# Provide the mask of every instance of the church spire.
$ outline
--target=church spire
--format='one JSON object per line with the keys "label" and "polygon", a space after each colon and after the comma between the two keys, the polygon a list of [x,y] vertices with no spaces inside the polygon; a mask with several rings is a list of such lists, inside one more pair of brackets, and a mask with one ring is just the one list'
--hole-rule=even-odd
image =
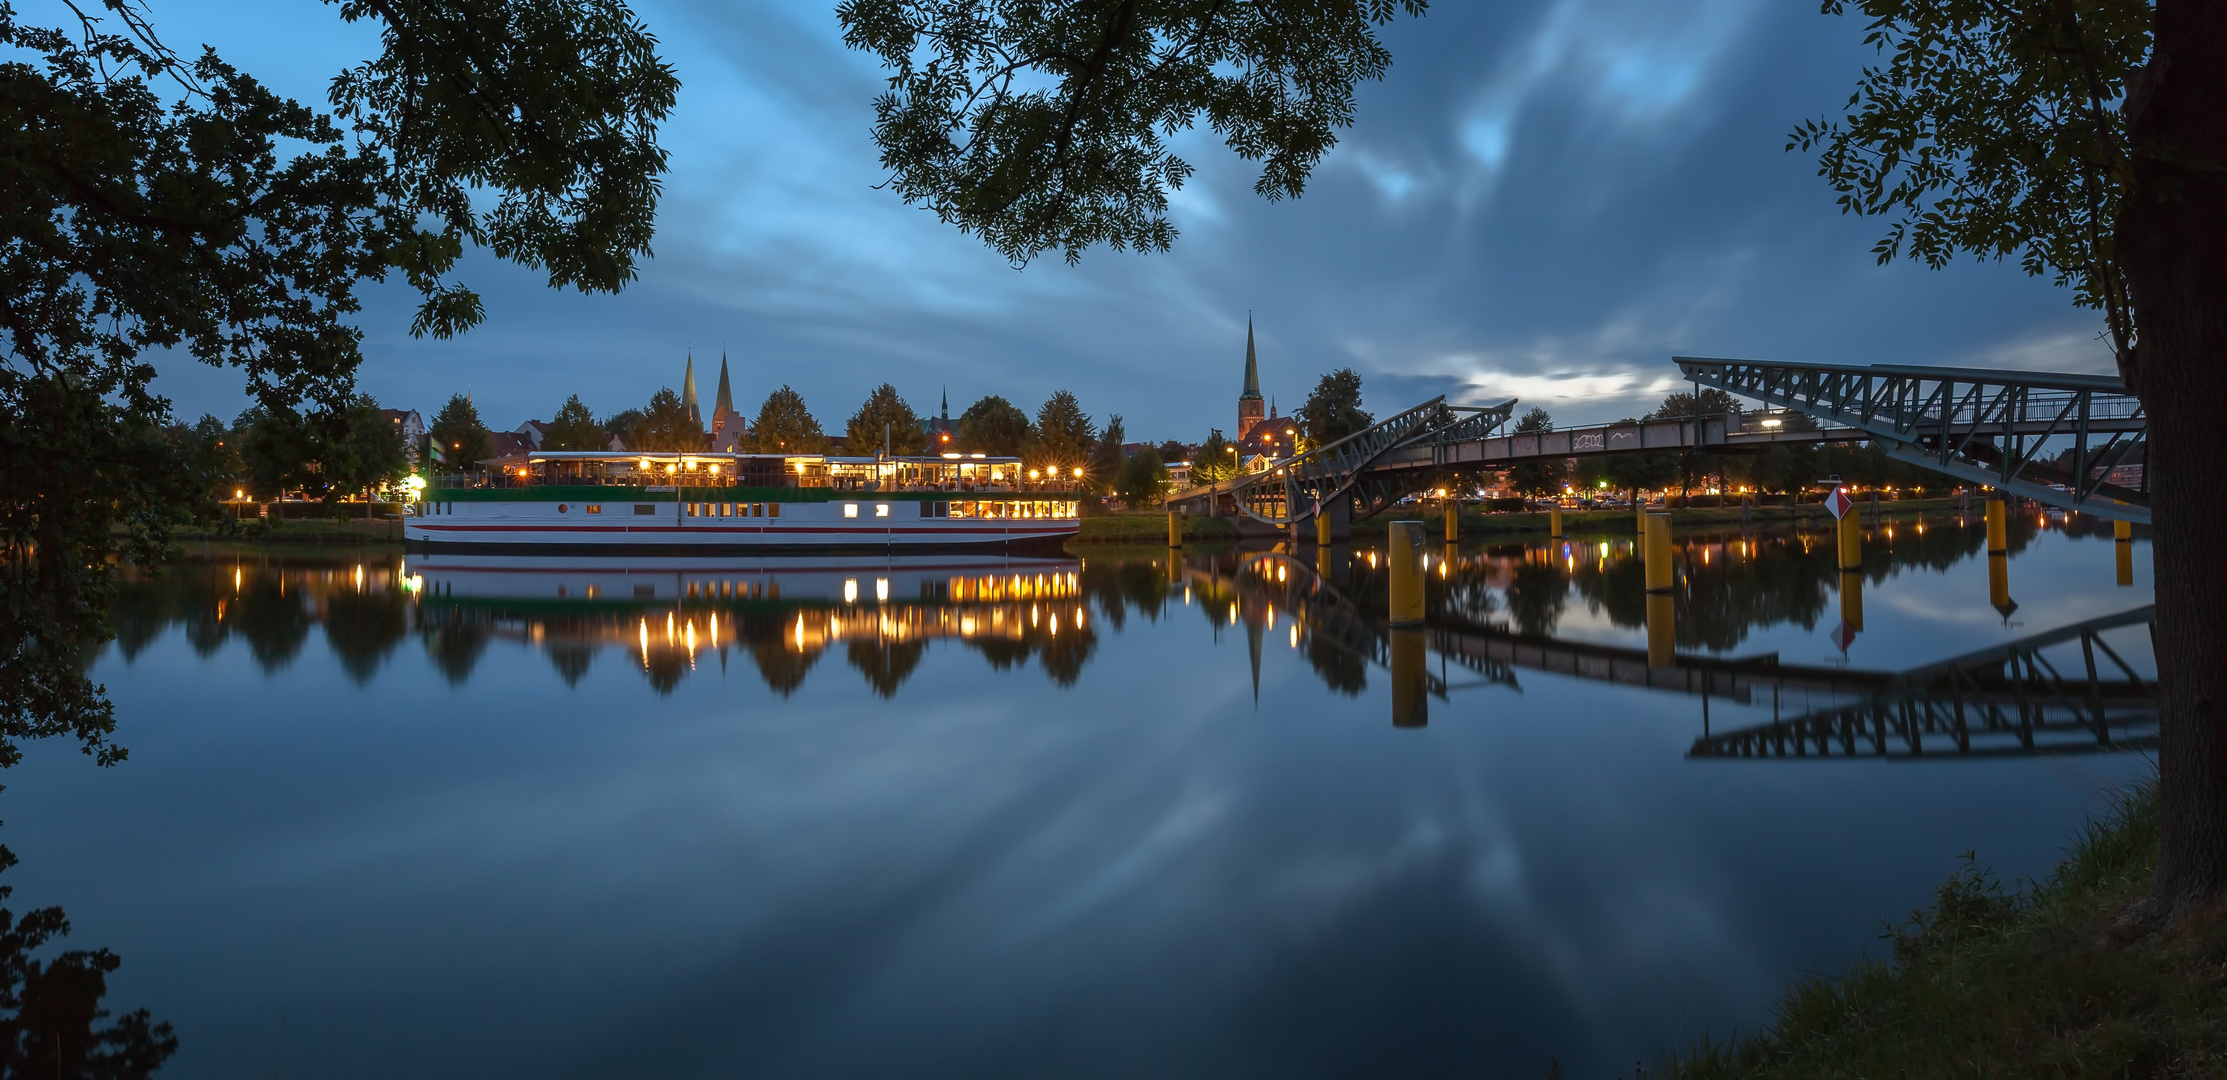
{"label": "church spire", "polygon": [[699,401],[693,369],[692,350],[688,355],[682,398],[683,408],[690,421],[700,428],[702,423],[700,414]]}
{"label": "church spire", "polygon": [[714,405],[714,414],[715,420],[725,414],[735,413],[731,392],[726,352],[723,348]]}
{"label": "church spire", "polygon": [[1244,388],[1238,400],[1239,417],[1237,427],[1237,440],[1242,443],[1249,435],[1252,427],[1263,419],[1263,401],[1260,391],[1252,319],[1248,316]]}

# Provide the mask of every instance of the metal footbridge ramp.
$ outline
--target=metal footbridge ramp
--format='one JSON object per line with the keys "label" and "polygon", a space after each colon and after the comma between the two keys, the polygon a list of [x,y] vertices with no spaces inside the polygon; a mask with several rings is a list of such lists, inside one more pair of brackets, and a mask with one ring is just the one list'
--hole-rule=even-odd
{"label": "metal footbridge ramp", "polygon": [[2150,495],[2146,468],[2137,488],[2109,482],[2114,469],[2132,460],[2145,441],[2147,415],[2139,399],[2115,376],[1892,365],[1855,366],[1690,357],[1674,357],[1687,380],[1862,432],[1893,457],[1969,482],[1983,484],[2050,505],[2112,519],[2149,523]]}
{"label": "metal footbridge ramp", "polygon": [[1517,399],[1485,407],[1451,406],[1442,395],[1354,434],[1271,464],[1266,470],[1242,476],[1218,486],[1246,516],[1280,527],[1310,519],[1330,509],[1339,499],[1351,498],[1353,516],[1358,520],[1382,511],[1415,490],[1415,471],[1453,463],[1458,445],[1480,443],[1510,419]]}

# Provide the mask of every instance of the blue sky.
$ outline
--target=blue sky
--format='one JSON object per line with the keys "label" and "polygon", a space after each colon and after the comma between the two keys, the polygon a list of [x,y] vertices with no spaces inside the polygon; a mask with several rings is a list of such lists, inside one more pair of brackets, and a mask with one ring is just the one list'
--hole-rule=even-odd
{"label": "blue sky", "polygon": [[[1878,267],[1868,251],[1884,223],[1842,217],[1810,159],[1782,150],[1793,124],[1842,105],[1867,57],[1856,21],[1760,0],[1445,0],[1385,33],[1396,60],[1385,81],[1363,87],[1358,120],[1297,202],[1265,203],[1250,193],[1254,172],[1202,132],[1178,140],[1199,173],[1173,200],[1181,238],[1164,256],[1091,251],[1077,268],[1050,257],[1022,271],[883,191],[867,129],[879,77],[871,60],[843,49],[830,0],[654,0],[636,5],[683,82],[678,109],[661,135],[672,156],[653,259],[617,298],[550,292],[532,273],[480,259],[463,276],[487,298],[488,322],[451,343],[408,338],[408,294],[374,289],[366,308],[362,387],[386,403],[427,410],[468,386],[490,427],[548,415],[572,392],[603,415],[677,383],[691,349],[708,399],[723,348],[745,412],[781,383],[795,385],[832,430],[883,380],[925,412],[947,385],[955,410],[990,392],[1032,409],[1053,390],[1071,389],[1093,415],[1125,414],[1130,437],[1197,439],[1233,424],[1248,311],[1257,324],[1264,389],[1289,411],[1327,370],[1350,365],[1364,374],[1366,404],[1382,415],[1443,392],[1475,403],[1515,395],[1571,425],[1640,413],[1670,388],[1672,354],[2110,371],[2098,318],[2008,263]],[[340,26],[332,6],[270,0],[155,2],[158,25],[174,47],[205,43],[282,90],[318,102],[330,75],[374,47],[365,30]],[[159,384],[186,416],[241,407],[235,375],[173,366]],[[28,20],[59,22],[47,0],[31,0]]]}

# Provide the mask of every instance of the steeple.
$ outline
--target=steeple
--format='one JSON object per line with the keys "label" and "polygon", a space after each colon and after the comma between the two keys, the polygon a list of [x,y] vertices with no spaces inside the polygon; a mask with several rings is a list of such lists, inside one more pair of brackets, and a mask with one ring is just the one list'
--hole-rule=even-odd
{"label": "steeple", "polygon": [[700,429],[702,425],[691,351],[688,355],[682,398],[682,404],[688,419]]}
{"label": "steeple", "polygon": [[723,349],[714,405],[714,418],[718,418],[723,414],[731,414],[735,412],[731,392],[726,353]]}
{"label": "steeple", "polygon": [[1235,435],[1240,442],[1245,439],[1252,426],[1263,418],[1262,411],[1263,403],[1260,391],[1252,319],[1248,316],[1246,355],[1243,391],[1238,400],[1239,419]]}
{"label": "steeple", "polygon": [[940,410],[940,416],[947,424],[949,419],[948,412],[948,389],[946,385],[942,391],[942,396]]}

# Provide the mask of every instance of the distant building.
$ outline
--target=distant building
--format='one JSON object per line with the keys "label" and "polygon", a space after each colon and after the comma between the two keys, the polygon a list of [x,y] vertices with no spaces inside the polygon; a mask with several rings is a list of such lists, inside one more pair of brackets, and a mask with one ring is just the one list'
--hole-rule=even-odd
{"label": "distant building", "polygon": [[535,441],[520,431],[490,432],[489,437],[492,452],[491,459],[499,459],[526,456],[537,448]]}
{"label": "distant building", "polygon": [[747,427],[746,422],[733,406],[727,359],[723,350],[711,422],[710,447],[713,452],[739,452]]}
{"label": "distant building", "polygon": [[1266,467],[1266,461],[1290,456],[1297,451],[1298,425],[1292,418],[1278,416],[1274,405],[1271,401],[1264,416],[1252,322],[1248,317],[1248,325],[1243,388],[1238,400],[1239,423],[1236,429],[1236,440],[1242,458],[1260,457],[1262,461],[1252,467],[1254,472]]}
{"label": "distant building", "polygon": [[949,449],[956,436],[956,423],[950,419],[948,412],[948,391],[946,387],[942,395],[939,415],[921,420],[921,430],[927,439],[929,453],[939,453]]}
{"label": "distant building", "polygon": [[421,415],[415,410],[380,409],[380,415],[393,425],[402,438],[412,467],[416,467],[426,431]]}
{"label": "distant building", "polygon": [[515,429],[513,433],[522,436],[527,442],[530,449],[541,450],[549,426],[548,422],[537,420],[528,420]]}
{"label": "distant building", "polygon": [[1191,486],[1191,479],[1192,461],[1171,461],[1164,463],[1173,490],[1180,490]]}

